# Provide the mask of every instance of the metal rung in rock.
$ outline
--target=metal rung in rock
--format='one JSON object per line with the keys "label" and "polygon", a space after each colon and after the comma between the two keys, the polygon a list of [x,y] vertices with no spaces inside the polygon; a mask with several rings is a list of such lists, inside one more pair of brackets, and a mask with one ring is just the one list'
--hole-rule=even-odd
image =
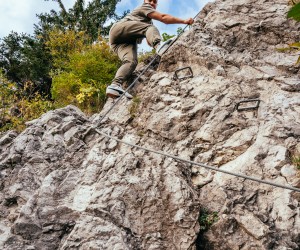
{"label": "metal rung in rock", "polygon": [[[237,103],[236,105],[236,109],[237,111],[241,111],[248,110],[257,109],[259,108],[260,100],[258,99],[247,99],[249,100],[244,100]],[[240,107],[241,104],[248,103],[253,103],[251,102],[256,102],[256,105],[254,106],[245,106]]]}
{"label": "metal rung in rock", "polygon": [[[186,67],[184,67],[176,70],[175,73],[175,78],[179,80],[187,79],[188,78],[192,78],[193,76],[193,72],[190,66]],[[184,70],[185,70],[188,69],[188,72],[185,72],[184,76],[178,76],[178,72],[180,72]]]}

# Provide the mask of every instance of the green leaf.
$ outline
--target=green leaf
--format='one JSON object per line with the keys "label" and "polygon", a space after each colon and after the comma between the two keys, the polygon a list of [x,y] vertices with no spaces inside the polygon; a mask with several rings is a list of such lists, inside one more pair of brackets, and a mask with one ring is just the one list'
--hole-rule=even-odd
{"label": "green leaf", "polygon": [[300,21],[300,3],[298,3],[292,7],[288,13],[287,17],[290,18],[292,18],[297,21]]}

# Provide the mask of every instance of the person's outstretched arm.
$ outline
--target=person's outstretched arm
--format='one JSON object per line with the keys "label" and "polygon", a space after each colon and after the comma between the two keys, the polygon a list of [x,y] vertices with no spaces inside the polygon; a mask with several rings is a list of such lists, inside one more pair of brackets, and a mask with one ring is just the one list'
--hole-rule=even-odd
{"label": "person's outstretched arm", "polygon": [[194,23],[194,22],[193,18],[186,19],[182,19],[172,16],[168,14],[163,14],[156,11],[149,13],[148,16],[152,19],[157,20],[166,24],[186,24],[190,25]]}

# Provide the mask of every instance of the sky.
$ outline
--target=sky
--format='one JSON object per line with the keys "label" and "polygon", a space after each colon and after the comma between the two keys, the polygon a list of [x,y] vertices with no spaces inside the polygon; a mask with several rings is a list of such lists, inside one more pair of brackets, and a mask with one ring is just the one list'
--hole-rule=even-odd
{"label": "sky", "polygon": [[[58,3],[50,0],[49,1],[41,0],[0,0],[0,38],[7,36],[10,32],[14,31],[18,33],[22,33],[33,34],[34,26],[39,21],[35,14],[48,13],[53,9],[58,11],[59,9]],[[179,17],[183,19],[195,16],[204,6],[210,0],[189,0],[185,1],[179,0],[159,0],[157,10],[162,13],[167,13]],[[116,12],[120,14],[127,10],[132,10],[143,2],[143,0],[121,0],[117,6]],[[161,33],[176,34],[177,28],[186,26],[182,25],[167,25],[155,21],[154,23],[159,29]],[[71,8],[74,4],[76,0],[61,0],[67,9]],[[147,47],[144,42],[141,47],[147,50]]]}

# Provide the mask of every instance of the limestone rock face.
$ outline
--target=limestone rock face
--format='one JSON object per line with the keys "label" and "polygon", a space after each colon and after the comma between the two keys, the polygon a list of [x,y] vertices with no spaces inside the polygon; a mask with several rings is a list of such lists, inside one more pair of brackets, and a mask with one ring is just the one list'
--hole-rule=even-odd
{"label": "limestone rock face", "polygon": [[[184,33],[162,58],[157,71],[150,70],[135,88],[136,97],[132,100],[122,99],[106,117],[101,119],[114,102],[109,99],[101,113],[87,118],[77,107],[71,106],[46,113],[39,119],[29,122],[26,130],[19,135],[12,131],[0,137],[0,249],[7,249],[219,249],[272,249],[279,250],[300,249],[300,193],[235,177],[182,162],[121,143],[97,133],[103,132],[127,142],[226,170],[289,186],[300,187],[299,170],[292,164],[292,158],[300,155],[300,89],[299,68],[295,64],[299,56],[298,52],[281,53],[277,49],[299,40],[300,24],[286,18],[289,7],[286,1],[243,0],[239,1],[227,0],[207,4],[190,30]],[[200,206],[217,213],[218,220],[205,232],[198,237],[200,226],[198,222]],[[188,66],[192,68],[194,77],[180,80],[174,78],[174,70]],[[257,109],[238,110],[259,104]],[[250,99],[258,100],[253,102],[238,103]]]}
{"label": "limestone rock face", "polygon": [[[23,133],[17,136],[13,133],[7,134],[1,141],[3,151],[1,155],[1,224],[1,249],[162,249],[170,247],[186,249],[191,246],[199,228],[197,221],[199,210],[198,195],[192,188],[190,179],[185,177],[191,173],[188,168],[171,160],[122,145],[98,135],[92,128],[95,124],[75,107],[68,107],[45,114],[41,118],[31,122]],[[120,124],[107,122],[106,132],[119,137],[123,137],[137,144],[140,139],[136,134],[126,132]]]}

